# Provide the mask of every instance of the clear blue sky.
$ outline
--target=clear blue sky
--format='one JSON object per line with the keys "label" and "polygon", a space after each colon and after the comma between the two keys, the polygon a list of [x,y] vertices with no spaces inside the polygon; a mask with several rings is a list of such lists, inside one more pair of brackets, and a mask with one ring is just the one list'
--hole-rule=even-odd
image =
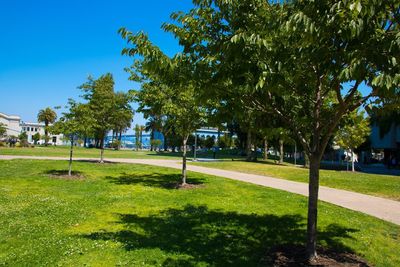
{"label": "clear blue sky", "polygon": [[[179,51],[179,47],[172,35],[164,32],[160,27],[163,22],[168,21],[171,12],[179,10],[187,10],[191,8],[191,0],[175,0],[167,1],[161,0],[131,1],[80,0],[57,1],[51,0],[13,0],[0,2],[0,112],[12,115],[20,115],[23,121],[35,121],[38,110],[48,106],[52,107],[66,104],[69,97],[78,99],[80,92],[76,87],[84,82],[89,74],[96,77],[110,71],[114,76],[117,90],[127,90],[139,86],[127,80],[128,76],[122,69],[129,66],[132,60],[120,54],[125,43],[116,32],[121,27],[125,27],[134,32],[142,30],[148,33],[151,40],[159,46],[165,52],[171,55]],[[137,113],[133,123],[144,123],[142,116]]]}

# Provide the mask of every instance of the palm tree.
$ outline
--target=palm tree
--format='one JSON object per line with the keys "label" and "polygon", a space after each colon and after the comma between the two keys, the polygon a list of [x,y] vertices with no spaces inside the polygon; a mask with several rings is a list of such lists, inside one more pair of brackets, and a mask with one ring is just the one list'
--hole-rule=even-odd
{"label": "palm tree", "polygon": [[39,123],[40,122],[44,122],[45,126],[45,145],[47,146],[49,138],[48,137],[48,125],[54,123],[57,117],[57,114],[49,107],[46,108],[40,110],[37,117]]}

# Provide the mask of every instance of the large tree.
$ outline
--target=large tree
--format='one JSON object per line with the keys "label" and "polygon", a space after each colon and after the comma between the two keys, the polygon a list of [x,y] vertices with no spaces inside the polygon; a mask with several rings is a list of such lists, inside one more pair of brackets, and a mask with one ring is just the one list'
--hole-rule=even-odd
{"label": "large tree", "polygon": [[43,122],[45,125],[45,146],[49,145],[48,144],[49,139],[48,135],[49,131],[48,129],[50,124],[54,123],[57,118],[57,115],[55,111],[54,111],[49,107],[40,110],[37,116],[38,123],[39,122]]}
{"label": "large tree", "polygon": [[[390,93],[397,94],[400,81],[399,67],[397,63],[400,59],[399,22],[400,1],[380,1],[368,0],[362,1],[328,0],[314,1],[301,0],[274,4],[268,1],[258,0],[232,1],[216,0],[196,0],[194,9],[187,13],[179,12],[171,16],[177,23],[165,25],[165,29],[173,33],[187,52],[197,57],[196,63],[210,68],[210,78],[204,80],[229,85],[223,90],[238,89],[237,85],[247,85],[248,90],[254,95],[253,106],[267,115],[272,113],[279,117],[296,135],[310,161],[307,236],[307,253],[310,260],[316,259],[317,225],[317,211],[319,180],[319,165],[327,144],[343,117],[359,107],[368,103],[371,97],[378,98]],[[362,93],[361,88],[366,88],[366,92]],[[210,84],[206,84],[203,88],[209,88]]]}

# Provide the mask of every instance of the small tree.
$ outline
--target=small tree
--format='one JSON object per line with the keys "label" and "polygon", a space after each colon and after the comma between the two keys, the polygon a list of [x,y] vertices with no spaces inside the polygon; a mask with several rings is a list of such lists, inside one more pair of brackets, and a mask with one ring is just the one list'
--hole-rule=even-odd
{"label": "small tree", "polygon": [[152,148],[153,146],[154,151],[158,150],[156,149],[158,148],[159,150],[162,143],[163,142],[159,139],[154,139],[150,141]]}
{"label": "small tree", "polygon": [[135,126],[135,150],[138,151],[141,146],[141,128],[137,123]]}
{"label": "small tree", "polygon": [[27,147],[28,145],[28,137],[26,133],[27,132],[23,132],[19,134],[18,138],[21,146],[23,147]]}
{"label": "small tree", "polygon": [[183,153],[182,158],[182,185],[185,185],[187,176],[186,163],[187,142],[189,135],[202,126],[206,114],[205,110],[200,103],[198,92],[199,81],[196,77],[196,71],[194,68],[193,58],[180,53],[171,58],[166,55],[157,47],[149,41],[147,35],[141,33],[133,34],[125,29],[120,29],[121,36],[127,40],[130,47],[124,49],[122,53],[129,56],[133,56],[137,55],[142,56],[142,60],[136,60],[131,69],[131,80],[141,81],[144,82],[137,100],[141,102],[141,106],[156,111],[154,114],[167,117],[169,121],[173,123],[173,127],[175,132],[182,140]]}
{"label": "small tree", "polygon": [[32,136],[32,141],[33,139],[35,146],[37,143],[41,138],[40,132],[39,134],[38,132],[36,133]]}
{"label": "small tree", "polygon": [[63,113],[63,115],[58,122],[57,122],[51,127],[51,131],[57,133],[61,133],[68,137],[70,142],[70,151],[69,164],[68,175],[71,176],[72,172],[72,164],[74,141],[80,136],[85,136],[90,129],[89,129],[93,123],[93,119],[91,115],[91,111],[88,104],[83,104],[77,103],[70,99],[67,108],[69,109],[68,112]]}
{"label": "small tree", "polygon": [[88,77],[88,81],[79,87],[84,93],[83,98],[88,101],[87,105],[90,111],[90,115],[93,124],[91,128],[93,133],[99,144],[101,150],[100,157],[100,163],[104,163],[104,141],[107,134],[115,125],[115,119],[112,115],[114,111],[115,105],[114,80],[112,74],[108,73],[101,76],[97,79],[93,79],[92,77]]}
{"label": "small tree", "polygon": [[49,145],[48,144],[49,139],[48,135],[49,131],[48,128],[51,123],[54,123],[57,118],[57,114],[49,107],[46,108],[41,110],[40,110],[37,117],[38,121],[39,122],[43,122],[45,125],[45,146]]}
{"label": "small tree", "polygon": [[354,161],[354,150],[364,143],[369,135],[371,130],[370,131],[370,126],[369,119],[364,117],[364,112],[359,112],[356,110],[349,114],[346,118],[344,125],[339,127],[334,139],[337,144],[338,145],[346,150],[351,153],[352,171],[355,172]]}
{"label": "small tree", "polygon": [[212,149],[210,148],[214,147],[215,143],[215,139],[214,136],[207,136],[204,142],[204,144],[207,149]]}
{"label": "small tree", "polygon": [[1,123],[0,124],[0,138],[3,137],[5,137],[7,132],[7,130],[5,124]]}

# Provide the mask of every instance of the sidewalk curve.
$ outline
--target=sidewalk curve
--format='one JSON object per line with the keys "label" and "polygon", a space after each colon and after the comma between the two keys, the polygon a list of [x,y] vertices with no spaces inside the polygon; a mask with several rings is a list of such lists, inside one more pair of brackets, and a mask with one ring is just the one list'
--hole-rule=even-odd
{"label": "sidewalk curve", "polygon": [[[319,191],[319,199],[326,202],[357,211],[400,225],[400,202],[388,199],[343,190],[320,186]],[[187,168],[190,171],[227,178],[259,185],[282,190],[306,196],[308,196],[308,184],[264,176],[211,168],[198,166],[188,165]],[[181,163],[177,160],[155,159],[138,159],[108,158],[105,161],[120,163],[144,164],[179,169],[181,169]],[[68,160],[68,158],[56,157],[17,156],[12,156],[0,155],[0,160],[23,159],[61,160]],[[98,158],[74,158],[75,161],[83,160],[90,161],[98,161]]]}

